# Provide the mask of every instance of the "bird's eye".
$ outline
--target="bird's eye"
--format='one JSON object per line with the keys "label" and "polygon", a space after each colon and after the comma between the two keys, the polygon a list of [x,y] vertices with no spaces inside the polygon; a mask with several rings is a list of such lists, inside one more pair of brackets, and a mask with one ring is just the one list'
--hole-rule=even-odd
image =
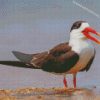
{"label": "bird's eye", "polygon": [[74,29],[78,29],[81,25],[81,23],[78,23],[74,25]]}
{"label": "bird's eye", "polygon": [[77,29],[81,26],[81,23],[77,23],[73,24],[74,25],[70,28],[72,29],[70,30]]}
{"label": "bird's eye", "polygon": [[72,25],[71,30],[80,28],[80,27],[82,23],[83,22],[85,21],[78,21],[76,22]]}

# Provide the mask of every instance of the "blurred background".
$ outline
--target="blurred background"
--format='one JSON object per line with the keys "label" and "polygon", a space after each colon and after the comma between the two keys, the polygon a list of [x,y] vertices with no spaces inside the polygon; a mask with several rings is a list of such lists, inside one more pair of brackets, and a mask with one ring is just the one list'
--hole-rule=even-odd
{"label": "blurred background", "polygon": [[[89,9],[99,15],[98,16],[98,17],[92,13],[80,7],[73,2],[73,0],[4,0],[0,0],[0,60],[18,60],[13,56],[12,52],[13,50],[25,52],[23,53],[33,53],[40,52],[46,50],[47,50],[58,44],[62,42],[65,42],[69,40],[69,34],[71,26],[74,22],[80,20],[84,20],[86,21],[94,28],[99,32],[100,32],[100,20],[99,16],[100,12],[100,1],[98,0],[74,0],[76,2]],[[40,70],[28,69],[14,67],[10,66],[0,65],[0,88],[7,89],[11,88],[30,87],[63,87],[63,81],[62,83],[63,76],[59,76],[44,72]],[[87,72],[83,72],[78,74],[78,86],[81,87],[98,86],[99,88],[100,82],[100,52],[100,46],[94,43],[97,52],[96,57],[93,64],[92,63],[91,69]],[[69,84],[71,84],[71,78],[72,77],[68,76]]]}

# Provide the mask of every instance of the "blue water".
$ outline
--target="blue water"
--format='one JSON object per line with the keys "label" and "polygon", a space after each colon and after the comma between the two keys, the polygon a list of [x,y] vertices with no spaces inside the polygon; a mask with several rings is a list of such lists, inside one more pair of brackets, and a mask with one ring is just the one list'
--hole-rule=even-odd
{"label": "blue water", "polygon": [[[55,45],[59,44],[59,43],[68,41],[69,39],[69,34],[72,23],[78,20],[86,20],[93,27],[99,32],[100,32],[100,24],[99,26],[100,19],[88,12],[79,7],[74,4],[73,4],[72,0],[27,0],[0,0],[0,60],[16,60],[16,58],[12,55],[11,51],[15,50],[20,51],[27,53],[34,53],[39,52],[50,49],[51,48]],[[28,87],[32,87],[30,86],[37,87],[61,87],[63,86],[62,79],[63,81],[63,76],[59,76],[47,73],[40,70],[29,69],[17,68],[9,66],[6,66],[0,65],[0,88],[9,88]],[[91,68],[88,72],[79,73],[77,77],[78,79],[77,78],[78,83],[76,84],[80,87],[97,86],[99,86],[100,84],[100,69],[99,64],[100,66],[99,58],[100,60],[100,55],[99,50],[100,52],[100,46],[95,44],[96,50],[97,50],[96,57],[93,64]],[[100,1],[96,0],[95,1],[91,0],[75,0],[78,2],[99,14],[100,14]],[[68,79],[70,85],[72,84],[71,80],[73,79],[70,76]]]}

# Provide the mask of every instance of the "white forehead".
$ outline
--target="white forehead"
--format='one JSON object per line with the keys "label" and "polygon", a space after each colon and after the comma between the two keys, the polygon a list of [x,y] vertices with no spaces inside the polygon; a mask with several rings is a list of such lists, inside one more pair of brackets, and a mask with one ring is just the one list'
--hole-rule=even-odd
{"label": "white forehead", "polygon": [[83,23],[82,23],[79,29],[81,31],[85,29],[87,27],[89,27],[89,24],[85,22]]}

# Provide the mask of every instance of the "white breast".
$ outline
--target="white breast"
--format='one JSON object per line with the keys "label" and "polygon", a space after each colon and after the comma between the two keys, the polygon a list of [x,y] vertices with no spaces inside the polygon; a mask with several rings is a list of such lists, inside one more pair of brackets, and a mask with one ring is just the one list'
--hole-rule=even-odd
{"label": "white breast", "polygon": [[78,63],[77,61],[77,65],[76,63],[73,68],[69,71],[67,72],[70,73],[75,73],[86,67],[86,66],[90,60],[94,55],[94,48],[90,40],[86,39],[79,39],[75,40],[77,39],[73,40],[75,39],[71,40],[69,45],[73,46],[72,47],[72,50],[79,54],[80,57]]}

